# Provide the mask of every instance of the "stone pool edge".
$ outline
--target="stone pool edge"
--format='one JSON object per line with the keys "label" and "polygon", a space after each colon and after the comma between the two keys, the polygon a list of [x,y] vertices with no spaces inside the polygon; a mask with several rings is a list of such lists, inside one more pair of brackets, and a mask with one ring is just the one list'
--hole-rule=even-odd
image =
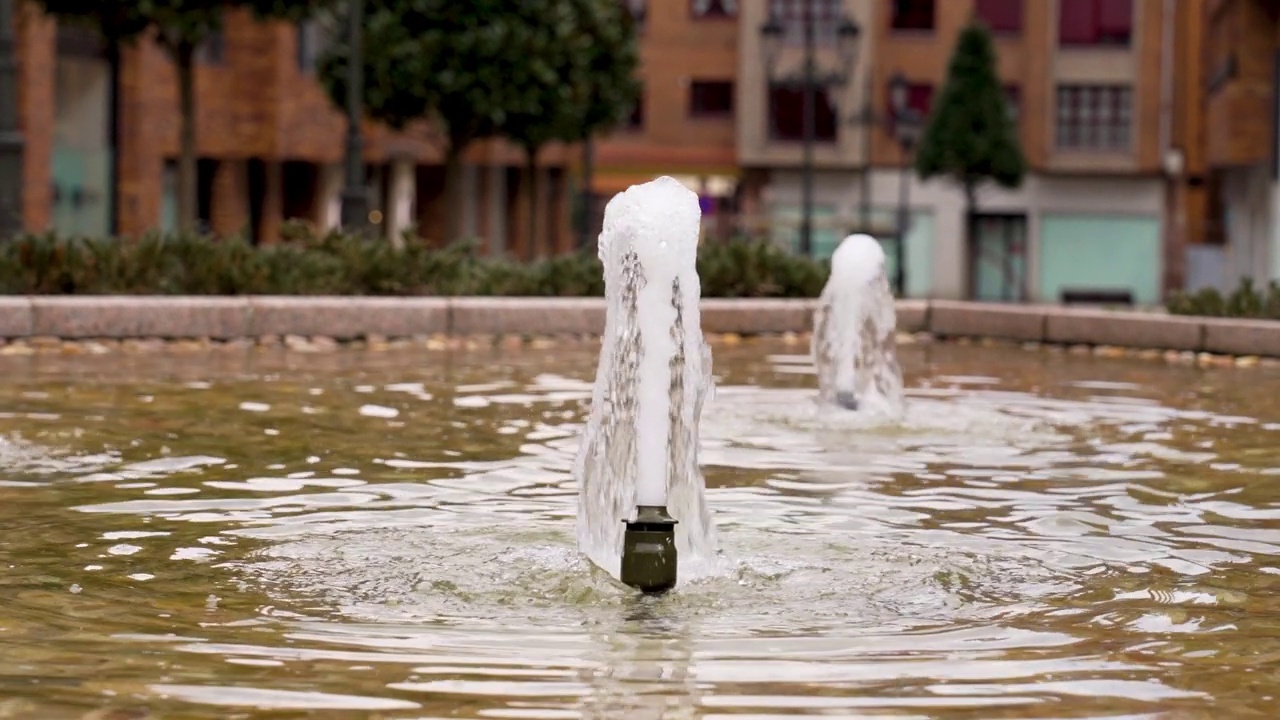
{"label": "stone pool edge", "polygon": [[[600,298],[370,297],[186,296],[0,296],[0,340],[183,339],[229,340],[270,337],[326,337],[341,341],[373,337],[394,338],[439,335],[598,335],[604,324],[604,301]],[[976,338],[1036,344],[1172,351],[1187,353],[1280,358],[1280,321],[1174,316],[1153,312],[1076,308],[1051,305],[1018,305],[942,300],[901,300],[896,303],[899,332],[925,333],[941,339]],[[809,332],[816,300],[808,299],[740,299],[706,298],[701,303],[703,330],[710,334],[750,336]]]}

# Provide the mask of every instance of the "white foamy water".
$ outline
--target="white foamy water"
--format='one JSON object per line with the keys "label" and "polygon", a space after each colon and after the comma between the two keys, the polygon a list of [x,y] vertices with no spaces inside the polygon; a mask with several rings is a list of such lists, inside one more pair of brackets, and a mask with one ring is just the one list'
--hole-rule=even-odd
{"label": "white foamy water", "polygon": [[588,421],[573,469],[579,489],[578,536],[580,549],[599,566],[618,576],[625,520],[633,518],[636,505],[665,506],[677,521],[676,542],[683,566],[712,558],[717,548],[697,455],[699,419],[704,398],[711,385],[709,348],[701,335],[699,308],[700,285],[695,265],[701,214],[696,195],[672,178],[662,177],[615,195],[606,208],[598,249],[605,277],[606,321]]}
{"label": "white foamy water", "polygon": [[904,412],[903,385],[895,344],[896,319],[894,305],[885,270],[885,257],[878,241],[866,234],[854,234],[845,238],[832,256],[831,273],[815,312],[812,353],[817,370],[820,400],[823,404],[843,406],[873,416],[899,420]]}

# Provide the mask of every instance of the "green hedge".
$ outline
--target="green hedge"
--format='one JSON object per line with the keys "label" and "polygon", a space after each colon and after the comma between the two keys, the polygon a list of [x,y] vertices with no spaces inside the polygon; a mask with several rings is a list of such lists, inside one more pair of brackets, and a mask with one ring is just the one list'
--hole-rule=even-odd
{"label": "green hedge", "polygon": [[[445,249],[432,249],[419,242],[409,242],[404,249],[394,249],[389,243],[334,233],[323,236],[298,235],[283,243],[258,247],[236,238],[152,234],[136,240],[61,238],[52,235],[28,236],[0,245],[0,294],[317,295],[471,295],[494,296],[590,296],[604,293],[600,264],[594,254],[579,253],[528,263],[478,255],[476,244],[460,243]],[[697,264],[705,297],[816,297],[827,277],[827,264],[795,256],[762,241],[737,241],[703,245]]]}
{"label": "green hedge", "polygon": [[1225,296],[1215,289],[1207,288],[1194,293],[1179,293],[1170,298],[1166,306],[1170,313],[1180,315],[1280,319],[1280,285],[1273,281],[1264,289],[1256,289],[1251,278],[1244,278],[1236,290]]}

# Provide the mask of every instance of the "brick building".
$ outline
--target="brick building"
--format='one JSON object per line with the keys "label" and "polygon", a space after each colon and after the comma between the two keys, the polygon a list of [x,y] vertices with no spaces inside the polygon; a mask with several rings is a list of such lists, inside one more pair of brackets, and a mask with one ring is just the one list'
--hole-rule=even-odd
{"label": "brick building", "polygon": [[629,6],[636,21],[640,49],[642,96],[628,126],[596,142],[592,192],[597,213],[614,193],[660,174],[673,175],[701,195],[705,228],[712,234],[729,235],[736,206],[739,172],[735,141],[736,77],[739,70],[737,0],[618,0]]}
{"label": "brick building", "polygon": [[1219,222],[1210,237],[1213,243],[1204,249],[1193,284],[1232,289],[1243,276],[1262,284],[1271,279],[1280,280],[1280,186],[1277,169],[1278,145],[1277,107],[1280,97],[1280,0],[1207,0],[1203,3],[1207,31],[1205,40],[1207,67],[1202,79],[1207,97],[1204,150],[1209,171],[1212,214]]}
{"label": "brick building", "polygon": [[[770,232],[782,243],[794,238],[800,203],[800,130],[798,93],[770,81],[764,67],[759,29],[771,11],[785,22],[782,64],[795,64],[801,2],[810,2],[819,22],[817,60],[826,69],[840,65],[833,29],[845,17],[861,27],[859,47],[845,83],[818,92],[815,204],[817,252],[826,252],[842,234],[859,228],[877,233],[896,263],[895,219],[904,177],[901,151],[885,125],[891,76],[907,78],[910,105],[927,114],[960,29],[975,13],[994,29],[1000,68],[1031,171],[1019,190],[983,189],[973,242],[962,244],[963,197],[945,181],[922,183],[906,172],[910,223],[903,251],[908,295],[1057,301],[1071,289],[1113,289],[1147,304],[1173,288],[1252,269],[1260,263],[1280,268],[1275,230],[1280,207],[1271,167],[1278,0],[620,0],[639,21],[643,97],[628,126],[594,143],[590,193],[596,213],[614,192],[658,174],[674,175],[701,194],[709,235]],[[32,230],[134,234],[172,226],[178,107],[172,65],[158,47],[144,43],[122,52],[117,72],[90,36],[57,26],[26,3],[19,20],[21,117],[27,141],[25,219]],[[200,219],[211,229],[272,241],[290,217],[329,227],[337,221],[344,123],[312,76],[319,40],[313,27],[257,23],[244,13],[230,15],[224,36],[203,49],[197,76]],[[366,159],[381,227],[392,237],[411,225],[432,240],[443,234],[441,145],[424,126],[400,134],[366,123]],[[497,141],[478,144],[467,154],[464,230],[493,248],[531,257],[518,152]],[[572,248],[571,211],[581,190],[581,149],[552,147],[542,158],[539,205],[550,251]],[[1212,242],[1230,235],[1233,253]]]}
{"label": "brick building", "polygon": [[[19,110],[26,143],[24,217],[28,229],[99,235],[114,233],[133,235],[174,226],[178,120],[175,69],[161,47],[146,41],[123,49],[116,64],[93,33],[54,23],[31,4],[23,2],[17,22],[20,71]],[[196,74],[199,218],[202,226],[218,233],[244,233],[260,243],[278,239],[283,221],[300,218],[324,229],[337,224],[345,121],[313,77],[319,37],[314,26],[256,22],[246,11],[228,15],[224,33],[201,49]],[[442,145],[425,126],[397,134],[375,123],[365,123],[365,156],[375,209],[370,217],[391,237],[415,225],[426,238],[439,240],[444,229]],[[503,142],[485,142],[470,149],[463,175],[469,190],[462,225],[466,235],[484,238],[490,248],[529,254],[527,222],[518,221],[529,205],[519,186],[523,157]],[[541,199],[548,249],[567,249],[574,240],[569,224],[570,194],[565,148],[550,148],[541,159]]]}
{"label": "brick building", "polygon": [[[1072,290],[1109,290],[1127,293],[1138,303],[1158,302],[1166,289],[1181,286],[1184,244],[1204,233],[1203,156],[1196,150],[1201,126],[1198,75],[1199,0],[811,0],[824,27],[832,28],[843,15],[862,28],[856,65],[848,83],[820,91],[815,213],[820,229],[814,247],[828,250],[844,232],[860,227],[893,228],[902,181],[902,152],[882,121],[889,111],[889,78],[899,72],[908,80],[908,104],[925,115],[942,81],[959,30],[975,15],[993,28],[1002,78],[1030,166],[1023,187],[1009,192],[992,186],[981,190],[973,242],[963,248],[963,194],[947,182],[907,178],[911,219],[904,249],[908,295],[1056,301]],[[743,0],[740,12],[740,70],[739,157],[747,175],[762,178],[749,184],[761,209],[782,236],[799,213],[799,124],[789,121],[795,101],[783,88],[771,87],[761,59],[760,27],[770,6],[785,20],[799,18],[798,0]],[[819,33],[819,61],[827,68],[836,62],[835,33]],[[897,255],[891,229],[886,240],[891,263]]]}

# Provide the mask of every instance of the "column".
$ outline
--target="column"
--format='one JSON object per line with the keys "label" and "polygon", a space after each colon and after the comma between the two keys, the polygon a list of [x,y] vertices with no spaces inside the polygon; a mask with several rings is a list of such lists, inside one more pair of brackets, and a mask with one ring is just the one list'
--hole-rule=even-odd
{"label": "column", "polygon": [[461,171],[461,180],[464,188],[462,196],[462,220],[458,227],[461,234],[460,238],[450,238],[450,242],[461,240],[470,240],[476,238],[478,229],[477,217],[478,211],[477,194],[478,168],[473,162],[464,162]]}
{"label": "column", "polygon": [[18,64],[16,81],[17,119],[22,141],[20,208],[22,224],[27,231],[38,232],[48,229],[52,220],[52,193],[51,160],[55,106],[54,98],[56,51],[56,23],[41,14],[34,3],[13,2],[16,36],[14,50]]}
{"label": "column", "polygon": [[327,164],[320,166],[320,174],[317,191],[319,196],[315,205],[315,215],[312,219],[320,233],[326,233],[335,229],[340,225],[341,199],[343,184],[343,167],[339,164]]}
{"label": "column", "polygon": [[486,211],[488,218],[488,238],[487,247],[490,254],[500,255],[506,252],[508,248],[507,239],[508,228],[506,212],[507,196],[507,169],[505,165],[499,164],[494,164],[487,167],[488,181],[487,206]]}
{"label": "column", "polygon": [[283,220],[283,182],[282,163],[277,160],[267,160],[264,164],[264,193],[261,206],[261,217],[258,230],[259,245],[274,244],[280,240],[280,227]]}
{"label": "column", "polygon": [[545,257],[554,254],[555,239],[553,235],[555,209],[552,202],[553,192],[552,184],[553,178],[548,167],[540,164],[535,170],[538,176],[536,197],[532,198],[535,204],[537,224],[534,237],[530,239],[533,252],[532,256],[536,259]]}
{"label": "column", "polygon": [[116,156],[117,170],[117,234],[125,236],[136,236],[161,227],[164,210],[166,168],[161,144],[154,136],[154,123],[156,117],[172,119],[175,128],[177,120],[173,98],[160,95],[151,79],[166,60],[163,50],[147,42],[121,48]]}
{"label": "column", "polygon": [[571,174],[567,168],[562,168],[560,172],[555,174],[556,180],[554,207],[552,211],[555,216],[553,245],[556,255],[571,252],[577,244],[577,234],[573,225],[573,186],[571,182]]}
{"label": "column", "polygon": [[218,162],[213,179],[211,205],[211,229],[216,236],[222,237],[240,234],[247,235],[250,214],[249,207],[247,172],[247,162],[242,159],[230,159]]}
{"label": "column", "polygon": [[398,158],[391,161],[388,193],[390,216],[387,220],[388,238],[394,247],[401,249],[404,245],[404,233],[411,229],[415,215],[416,181],[416,171],[412,158]]}

